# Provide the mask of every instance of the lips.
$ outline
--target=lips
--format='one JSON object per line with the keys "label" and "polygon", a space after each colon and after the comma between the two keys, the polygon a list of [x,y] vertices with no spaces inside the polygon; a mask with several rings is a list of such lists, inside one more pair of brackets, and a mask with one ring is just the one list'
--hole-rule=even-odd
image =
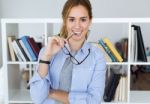
{"label": "lips", "polygon": [[73,31],[74,35],[80,36],[82,32],[74,32]]}

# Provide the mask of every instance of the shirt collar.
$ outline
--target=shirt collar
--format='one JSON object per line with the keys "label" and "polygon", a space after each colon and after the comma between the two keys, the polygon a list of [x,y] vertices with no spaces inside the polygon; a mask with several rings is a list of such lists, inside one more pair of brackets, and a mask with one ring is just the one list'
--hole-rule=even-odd
{"label": "shirt collar", "polygon": [[89,48],[90,48],[90,44],[85,40],[80,50],[78,51],[80,52],[84,53],[83,54],[88,52]]}

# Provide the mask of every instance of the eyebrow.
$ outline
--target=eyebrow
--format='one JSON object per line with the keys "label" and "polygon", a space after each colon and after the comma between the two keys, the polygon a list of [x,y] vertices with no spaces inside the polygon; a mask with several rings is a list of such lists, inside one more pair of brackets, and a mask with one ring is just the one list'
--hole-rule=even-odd
{"label": "eyebrow", "polygon": [[[83,19],[87,18],[87,16],[86,16],[82,17],[79,17]],[[71,19],[76,17],[69,16],[68,18],[72,18]]]}

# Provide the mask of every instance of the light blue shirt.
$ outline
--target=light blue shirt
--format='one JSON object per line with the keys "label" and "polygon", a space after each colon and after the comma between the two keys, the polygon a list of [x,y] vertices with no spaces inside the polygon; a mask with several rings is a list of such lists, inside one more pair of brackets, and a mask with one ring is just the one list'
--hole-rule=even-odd
{"label": "light blue shirt", "polygon": [[[77,53],[75,56],[75,57],[79,62],[83,60],[85,58],[89,51],[88,51],[90,48],[90,53],[86,60],[82,63],[83,64],[77,65],[73,64],[72,77],[71,88],[70,90],[68,99],[70,104],[100,104],[101,101],[103,96],[105,84],[105,83],[106,63],[102,53],[99,48],[96,47],[91,45],[90,43],[85,42],[82,47]],[[49,93],[51,90],[52,89],[58,89],[59,87],[59,79],[61,70],[64,64],[67,57],[68,57],[61,49],[51,60],[49,67],[48,75],[44,78],[41,78],[37,72],[39,64],[38,66],[37,64],[36,72],[32,79],[30,81],[30,94],[32,99],[35,104],[55,104],[55,101],[52,99],[48,98]],[[40,58],[44,51],[44,48],[40,51],[39,60]],[[65,48],[64,49],[66,52]]]}

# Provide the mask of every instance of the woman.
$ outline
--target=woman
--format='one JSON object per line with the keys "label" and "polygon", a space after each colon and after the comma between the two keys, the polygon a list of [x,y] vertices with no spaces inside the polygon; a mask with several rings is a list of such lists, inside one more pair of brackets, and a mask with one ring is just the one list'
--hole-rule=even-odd
{"label": "woman", "polygon": [[96,104],[100,104],[101,99],[103,95],[105,82],[105,69],[106,65],[102,54],[98,48],[94,47],[88,43],[86,41],[90,24],[92,20],[92,9],[89,0],[68,0],[64,6],[62,13],[63,25],[61,31],[60,37],[58,36],[51,37],[49,41],[47,46],[41,50],[39,57],[39,63],[37,67],[37,71],[33,77],[30,82],[30,89],[31,97],[34,103],[39,104]]}

